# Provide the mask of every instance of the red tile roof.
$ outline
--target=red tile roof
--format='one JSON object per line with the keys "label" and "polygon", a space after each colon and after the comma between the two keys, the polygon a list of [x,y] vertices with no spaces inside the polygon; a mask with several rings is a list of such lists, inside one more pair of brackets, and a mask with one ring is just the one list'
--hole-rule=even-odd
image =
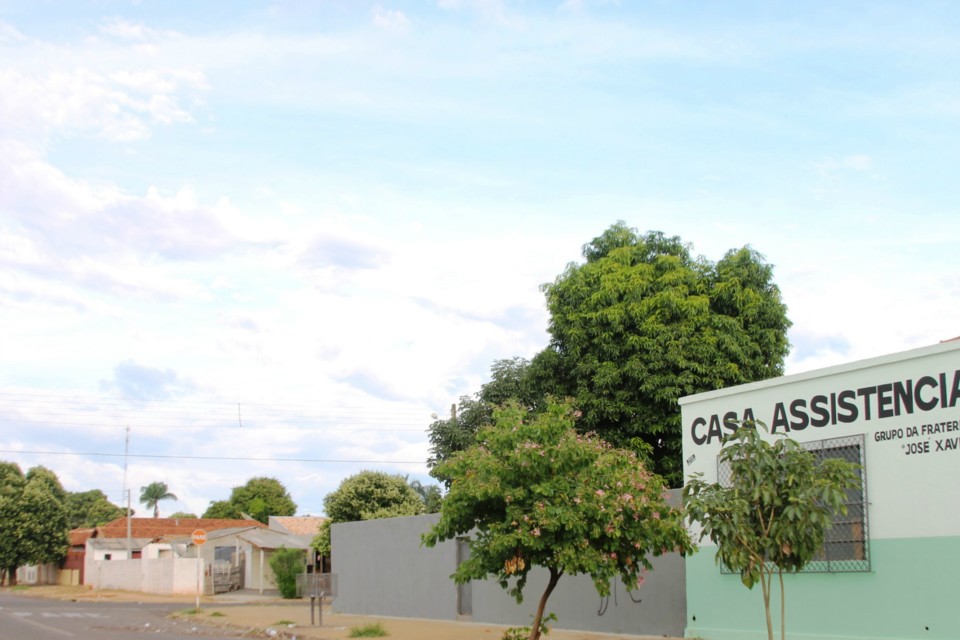
{"label": "red tile roof", "polygon": [[[254,520],[233,519],[187,518],[135,518],[131,518],[131,537],[156,539],[163,536],[180,535],[189,535],[197,529],[203,529],[208,533],[221,529],[243,527],[255,527],[266,528],[264,524]],[[121,517],[98,527],[94,536],[100,538],[127,538],[127,517]]]}
{"label": "red tile roof", "polygon": [[84,546],[87,539],[93,536],[95,529],[91,528],[80,528],[69,531],[69,542],[70,546]]}

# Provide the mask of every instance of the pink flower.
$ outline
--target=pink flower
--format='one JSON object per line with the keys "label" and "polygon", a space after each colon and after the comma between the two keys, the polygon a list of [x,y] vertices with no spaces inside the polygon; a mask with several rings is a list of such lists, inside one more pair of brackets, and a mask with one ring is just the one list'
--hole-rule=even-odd
{"label": "pink flower", "polygon": [[659,520],[660,518],[660,513],[658,512],[653,512],[652,515],[653,519]]}
{"label": "pink flower", "polygon": [[601,497],[605,495],[605,492],[601,489],[597,489],[595,492],[596,495]]}
{"label": "pink flower", "polygon": [[540,535],[540,529],[538,528],[534,528],[532,531],[532,535],[536,537],[539,537]]}

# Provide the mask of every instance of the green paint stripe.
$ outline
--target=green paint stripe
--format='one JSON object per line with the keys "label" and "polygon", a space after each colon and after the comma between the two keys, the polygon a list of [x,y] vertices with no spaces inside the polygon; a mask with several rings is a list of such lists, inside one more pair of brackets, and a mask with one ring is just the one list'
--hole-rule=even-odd
{"label": "green paint stripe", "polygon": [[[960,636],[960,605],[957,600],[960,589],[960,537],[871,540],[872,573],[785,575],[787,637],[791,640],[957,640]],[[722,575],[715,563],[713,549],[706,549],[686,559],[687,585],[687,637],[698,637],[707,640],[767,640],[760,585],[749,591],[736,575]],[[771,596],[775,635],[779,638],[779,588],[776,582]]]}

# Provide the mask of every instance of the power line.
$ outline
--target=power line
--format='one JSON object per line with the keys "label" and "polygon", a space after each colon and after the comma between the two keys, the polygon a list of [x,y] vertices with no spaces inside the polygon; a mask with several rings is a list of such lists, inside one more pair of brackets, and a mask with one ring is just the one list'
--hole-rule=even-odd
{"label": "power line", "polygon": [[[331,426],[315,423],[292,423],[306,425],[305,427],[287,426],[280,424],[266,425],[246,424],[240,428],[236,423],[223,425],[209,424],[151,424],[128,421],[131,427],[138,430],[147,429],[209,429],[254,431],[258,430],[281,431],[305,431],[309,429],[328,431],[373,432],[395,432],[422,433],[426,431],[428,427],[368,427],[363,425],[372,423],[357,423],[353,425],[337,426]],[[84,422],[75,420],[54,421],[15,417],[0,417],[0,423],[5,423],[11,425],[43,425],[53,427],[92,427],[125,429],[128,424],[110,423]]]}
{"label": "power line", "polygon": [[258,408],[273,411],[287,411],[322,410],[361,411],[369,413],[382,413],[388,415],[399,413],[405,413],[421,415],[429,410],[423,407],[397,405],[373,408],[369,406],[317,403],[284,403],[242,402],[222,400],[211,401],[193,400],[131,399],[69,394],[0,391],[0,401],[16,400],[42,403],[72,401],[85,404],[95,404],[99,406],[120,406],[136,410],[131,404],[148,403],[158,409],[166,407],[219,407],[232,412],[239,403],[244,408]]}
{"label": "power line", "polygon": [[[425,464],[426,460],[381,460],[347,459],[290,458],[248,457],[170,455],[156,454],[139,454],[129,453],[129,457],[159,459],[232,461],[275,462],[339,463],[358,464]],[[125,457],[124,453],[80,452],[47,451],[25,450],[0,450],[1,454],[52,455],[63,455],[109,457]]]}
{"label": "power line", "polygon": [[6,411],[0,420],[12,425],[33,425],[54,427],[109,427],[124,428],[128,425],[138,429],[211,429],[224,428],[263,429],[296,428],[339,431],[424,432],[429,422],[426,408],[405,406],[367,407],[321,404],[288,404],[240,403],[221,401],[150,401],[142,406],[122,399],[49,393],[0,392],[0,404]]}

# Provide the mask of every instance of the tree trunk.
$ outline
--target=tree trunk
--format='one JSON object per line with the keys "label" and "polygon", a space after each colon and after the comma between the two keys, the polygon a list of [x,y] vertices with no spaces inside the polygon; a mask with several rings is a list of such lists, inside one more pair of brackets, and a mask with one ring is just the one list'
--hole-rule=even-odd
{"label": "tree trunk", "polygon": [[783,576],[782,568],[778,570],[781,601],[781,640],[785,640],[785,598]]}
{"label": "tree trunk", "polygon": [[17,567],[7,568],[7,580],[8,586],[12,587],[17,586]]}
{"label": "tree trunk", "polygon": [[546,603],[559,580],[563,572],[551,566],[550,571],[550,577],[545,591],[541,597],[533,622],[531,629],[530,640],[539,640],[541,633],[541,625]]}
{"label": "tree trunk", "polygon": [[767,575],[765,571],[761,571],[761,582],[765,611],[765,617],[768,635],[768,640],[774,640],[774,635],[770,609],[770,600],[772,581],[772,575]]}

